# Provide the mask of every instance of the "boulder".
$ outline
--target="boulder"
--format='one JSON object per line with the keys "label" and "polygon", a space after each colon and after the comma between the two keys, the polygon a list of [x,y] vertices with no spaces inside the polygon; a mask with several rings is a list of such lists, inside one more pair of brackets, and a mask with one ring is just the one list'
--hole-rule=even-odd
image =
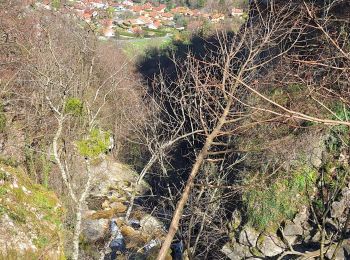
{"label": "boulder", "polygon": [[284,243],[274,234],[261,234],[258,239],[257,243],[257,247],[265,256],[272,257],[277,255],[281,253],[285,250],[286,247]]}
{"label": "boulder", "polygon": [[87,219],[83,221],[82,230],[82,235],[85,241],[90,242],[95,242],[103,239],[108,235],[109,227],[109,220],[107,219]]}
{"label": "boulder", "polygon": [[341,200],[343,201],[336,201],[332,203],[331,208],[331,214],[332,218],[336,219],[340,218],[343,214],[346,208],[346,204],[345,201]]}
{"label": "boulder", "polygon": [[[340,247],[337,252],[335,256],[334,260],[341,260],[348,259],[345,257],[344,250],[342,247]],[[336,245],[332,245],[327,251],[326,253],[326,257],[329,259],[332,259],[333,255],[335,251]]]}
{"label": "boulder", "polygon": [[[143,194],[150,189],[149,185],[143,180],[137,188],[133,185],[137,180],[139,176],[138,174],[127,166],[123,164],[106,159],[99,164],[92,167],[92,170],[99,180],[92,188],[90,194],[90,199],[95,197],[99,198],[103,198],[107,197],[108,199],[112,198],[126,197],[130,197],[133,191],[136,189],[137,194]],[[101,203],[101,208],[104,201],[104,199]]]}
{"label": "boulder", "polygon": [[288,221],[285,226],[283,230],[284,235],[287,236],[299,236],[303,235],[303,228],[299,225],[295,224],[292,222]]}
{"label": "boulder", "polygon": [[148,214],[145,214],[140,220],[140,224],[142,232],[146,233],[151,234],[155,233],[157,230],[163,230],[164,224],[161,222],[156,218]]}
{"label": "boulder", "polygon": [[239,235],[239,243],[246,246],[250,246],[255,247],[259,236],[259,233],[253,228],[249,226],[245,226]]}
{"label": "boulder", "polygon": [[228,243],[222,247],[221,252],[227,257],[232,260],[239,260],[244,259],[248,257],[252,257],[253,256],[250,252],[250,250],[249,246],[242,245],[238,243],[232,243],[234,244]]}
{"label": "boulder", "polygon": [[127,205],[126,207],[123,203],[119,202],[114,202],[110,204],[109,205],[110,208],[115,210],[118,213],[123,213],[127,211]]}

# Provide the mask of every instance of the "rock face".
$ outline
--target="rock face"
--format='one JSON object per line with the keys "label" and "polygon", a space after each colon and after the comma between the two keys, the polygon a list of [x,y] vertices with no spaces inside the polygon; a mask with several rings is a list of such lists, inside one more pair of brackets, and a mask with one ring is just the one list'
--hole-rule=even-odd
{"label": "rock face", "polygon": [[244,259],[248,257],[252,256],[249,251],[249,247],[247,246],[241,245],[237,243],[232,244],[228,243],[229,244],[224,245],[221,251],[223,253],[230,259],[233,260],[237,260]]}
{"label": "rock face", "polygon": [[267,256],[268,257],[272,257],[278,255],[284,251],[285,247],[284,243],[281,241],[277,235],[270,233],[268,234],[261,234],[258,239],[257,243],[257,247],[263,255]]}
{"label": "rock face", "polygon": [[[92,189],[87,201],[86,209],[83,221],[83,231],[82,233],[83,241],[88,243],[89,251],[93,251],[98,252],[103,244],[105,251],[105,259],[114,259],[121,255],[124,257],[134,257],[135,252],[137,252],[137,257],[144,259],[150,255],[161,243],[161,239],[165,236],[164,224],[155,217],[146,213],[142,209],[135,206],[130,219],[126,221],[125,216],[130,198],[135,191],[137,195],[141,195],[148,191],[149,187],[146,182],[142,182],[137,188],[135,184],[139,175],[135,172],[125,165],[107,159],[94,166],[93,170],[99,177],[97,182]],[[88,257],[95,257],[86,252],[84,253]]]}
{"label": "rock face", "polygon": [[88,242],[93,243],[103,239],[107,236],[109,229],[109,220],[107,219],[99,219],[95,220],[91,219],[88,219],[83,222],[82,233],[82,235],[85,239]]}
{"label": "rock face", "polygon": [[140,225],[142,230],[146,233],[151,233],[155,231],[156,230],[162,230],[164,226],[158,219],[148,214],[144,216],[140,219]]}
{"label": "rock face", "polygon": [[250,246],[254,247],[256,246],[259,235],[259,233],[253,228],[249,226],[245,226],[243,230],[240,232],[239,239],[239,243],[246,246]]}
{"label": "rock face", "polygon": [[40,185],[34,184],[31,181],[22,170],[4,165],[0,164],[0,259],[39,259],[44,254],[47,259],[61,259],[64,257],[63,253],[61,229],[61,223],[64,211],[54,193],[50,192]]}
{"label": "rock face", "polygon": [[90,197],[88,201],[96,200],[100,199],[99,205],[106,201],[106,198],[109,202],[113,202],[113,200],[125,201],[136,188],[137,194],[143,194],[149,190],[149,186],[144,180],[138,187],[134,187],[134,184],[139,176],[136,172],[132,170],[127,166],[123,164],[110,160],[106,160],[92,168],[98,177],[98,182],[92,189],[90,193]]}

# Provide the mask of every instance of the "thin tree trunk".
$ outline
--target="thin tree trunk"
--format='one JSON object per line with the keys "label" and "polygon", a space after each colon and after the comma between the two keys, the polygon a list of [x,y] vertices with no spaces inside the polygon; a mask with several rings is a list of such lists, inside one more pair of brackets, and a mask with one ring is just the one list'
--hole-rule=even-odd
{"label": "thin tree trunk", "polygon": [[154,153],[151,158],[143,169],[139,177],[138,178],[131,197],[130,202],[125,218],[126,221],[128,221],[134,204],[134,201],[136,197],[137,189],[146,174],[157,160],[158,156],[158,153]]}
{"label": "thin tree trunk", "polygon": [[222,114],[218,121],[216,126],[212,132],[207,136],[206,141],[198,156],[194,165],[193,166],[180,200],[178,203],[172,219],[168,233],[164,241],[157,257],[157,260],[163,260],[166,256],[171,245],[173,239],[177,231],[180,219],[181,219],[183,210],[186,204],[195,179],[205,159],[212,144],[214,139],[219,133],[226,120],[227,116],[228,115],[233,102],[232,97],[230,97]]}
{"label": "thin tree trunk", "polygon": [[81,231],[82,214],[81,213],[82,211],[81,206],[83,205],[78,205],[76,211],[77,209],[76,216],[75,225],[74,229],[73,242],[73,250],[72,259],[74,260],[78,260],[79,256],[79,245],[80,239],[79,239]]}

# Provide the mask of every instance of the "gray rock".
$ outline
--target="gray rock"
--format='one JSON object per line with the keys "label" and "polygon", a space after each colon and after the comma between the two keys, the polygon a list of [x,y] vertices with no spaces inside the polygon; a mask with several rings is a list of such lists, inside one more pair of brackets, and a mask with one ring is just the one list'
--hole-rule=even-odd
{"label": "gray rock", "polygon": [[257,247],[265,256],[272,257],[277,255],[283,252],[286,247],[285,245],[276,235],[272,234],[261,234],[258,239],[257,246]]}
{"label": "gray rock", "polygon": [[294,236],[303,235],[303,228],[299,225],[295,224],[291,222],[287,222],[283,230],[284,235],[287,236]]}
{"label": "gray rock", "polygon": [[303,226],[306,222],[307,223],[309,216],[308,207],[304,206],[296,215],[293,220],[293,223],[297,225]]}
{"label": "gray rock", "polygon": [[95,176],[97,176],[99,181],[92,188],[90,193],[90,197],[104,198],[106,195],[108,200],[112,197],[129,197],[134,190],[136,190],[137,194],[143,194],[149,190],[150,186],[144,181],[137,187],[134,186],[139,176],[138,174],[127,166],[123,164],[117,162],[109,161],[106,159],[99,164],[91,168]]}
{"label": "gray rock", "polygon": [[240,211],[236,210],[232,213],[231,228],[232,230],[236,230],[240,225],[242,221],[242,217]]}
{"label": "gray rock", "polygon": [[341,217],[343,214],[346,208],[346,204],[344,200],[340,200],[342,201],[336,201],[332,203],[331,208],[331,214],[332,218],[336,219]]}
{"label": "gray rock", "polygon": [[157,230],[162,230],[164,226],[162,222],[161,222],[156,218],[152,216],[147,214],[148,215],[143,216],[140,221],[140,225],[143,232],[150,234],[154,233]]}
{"label": "gray rock", "polygon": [[[342,248],[341,246],[338,250],[334,259],[337,260],[342,260],[346,259],[344,252],[343,246]],[[326,257],[329,259],[331,259],[335,251],[336,245],[332,245],[327,251],[326,253]]]}
{"label": "gray rock", "polygon": [[251,246],[255,247],[259,236],[259,233],[253,228],[249,226],[245,226],[239,235],[239,243],[246,246]]}
{"label": "gray rock", "polygon": [[82,235],[87,242],[95,242],[101,239],[106,238],[104,237],[108,234],[109,228],[109,220],[105,219],[99,219],[95,220],[87,219],[83,221],[82,230]]}
{"label": "gray rock", "polygon": [[234,244],[226,243],[221,250],[222,253],[226,255],[229,259],[234,260],[239,260],[244,259],[248,257],[252,257],[252,254],[251,254],[248,246],[243,245],[236,243],[232,243]]}
{"label": "gray rock", "polygon": [[310,155],[309,153],[309,158],[310,164],[316,168],[320,168],[322,164],[322,154],[324,150],[325,150],[324,145],[318,145],[320,146],[316,146],[312,148]]}
{"label": "gray rock", "polygon": [[311,238],[311,242],[315,242],[316,243],[320,242],[321,238],[321,234],[320,231],[317,231],[313,237]]}
{"label": "gray rock", "polygon": [[350,239],[347,239],[343,241],[342,245],[347,254],[350,255]]}

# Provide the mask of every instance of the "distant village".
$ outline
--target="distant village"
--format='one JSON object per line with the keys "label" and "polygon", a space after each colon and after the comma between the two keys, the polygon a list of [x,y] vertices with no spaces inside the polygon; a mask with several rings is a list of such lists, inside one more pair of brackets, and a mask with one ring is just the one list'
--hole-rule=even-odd
{"label": "distant village", "polygon": [[[71,4],[63,6],[65,10],[69,11],[79,19],[88,23],[96,26],[101,36],[108,38],[116,36],[130,38],[146,35],[150,37],[155,36],[161,36],[175,30],[180,31],[186,29],[186,23],[183,22],[184,20],[189,21],[203,20],[214,24],[222,22],[226,19],[225,14],[217,12],[213,13],[203,12],[197,9],[191,9],[180,5],[169,10],[165,4],[154,5],[148,2],[141,4],[136,3],[131,0],[117,1],[89,0],[81,0],[79,1],[72,1]],[[48,0],[36,3],[36,5],[48,9],[53,9],[52,2]],[[233,8],[230,16],[241,18],[244,14],[242,9]]]}

